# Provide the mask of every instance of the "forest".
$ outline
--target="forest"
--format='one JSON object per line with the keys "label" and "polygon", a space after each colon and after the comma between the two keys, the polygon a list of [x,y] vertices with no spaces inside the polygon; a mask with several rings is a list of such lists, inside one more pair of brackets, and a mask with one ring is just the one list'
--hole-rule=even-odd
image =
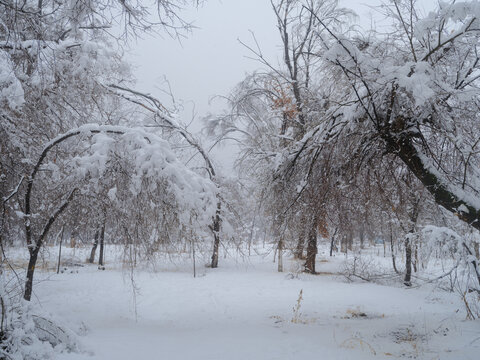
{"label": "forest", "polygon": [[[169,85],[161,97],[141,87],[127,53],[144,37],[152,37],[161,49],[166,37],[179,42],[200,30],[184,14],[216,0],[0,0],[0,308],[0,360],[75,359],[298,359],[306,357],[325,359],[478,359],[480,352],[480,25],[480,1],[429,1],[419,0],[384,0],[371,7],[376,16],[369,26],[360,25],[352,0],[266,0],[278,43],[276,61],[267,56],[253,28],[250,40],[238,39],[243,52],[258,68],[231,85],[231,92],[217,94],[223,104],[219,110],[194,119],[181,110]],[[219,152],[234,160],[232,168],[222,163]]]}

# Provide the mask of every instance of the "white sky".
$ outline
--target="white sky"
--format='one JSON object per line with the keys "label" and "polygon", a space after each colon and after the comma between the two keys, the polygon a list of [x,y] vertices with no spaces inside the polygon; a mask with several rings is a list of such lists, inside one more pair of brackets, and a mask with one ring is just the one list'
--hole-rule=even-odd
{"label": "white sky", "polygon": [[[197,9],[191,8],[184,12],[184,18],[193,21],[197,28],[181,43],[165,35],[163,38],[147,38],[138,41],[128,56],[130,61],[134,64],[134,74],[138,80],[137,89],[150,93],[166,101],[167,99],[161,90],[167,88],[164,82],[165,77],[170,83],[172,92],[177,101],[183,102],[185,109],[180,115],[184,123],[189,123],[192,117],[194,103],[197,116],[191,127],[194,132],[200,130],[201,126],[199,119],[207,114],[220,111],[223,104],[219,101],[210,102],[215,95],[227,95],[234,86],[244,78],[245,74],[259,68],[261,64],[248,58],[251,54],[237,39],[254,46],[250,30],[254,32],[265,56],[276,64],[280,60],[279,39],[274,16],[269,0],[207,0],[203,6]],[[359,16],[358,20],[364,27],[369,27],[374,11],[369,7],[380,4],[380,0],[340,0],[341,6],[354,9]],[[231,154],[223,154],[221,162],[229,166],[231,162]],[[418,0],[422,7],[434,0]]]}
{"label": "white sky", "polygon": [[[202,7],[185,11],[185,17],[194,21],[194,25],[198,27],[181,42],[167,37],[154,39],[150,38],[139,41],[132,53],[131,58],[136,67],[134,73],[138,80],[138,86],[161,97],[160,88],[165,88],[164,77],[169,80],[173,93],[177,99],[182,99],[190,110],[194,101],[197,113],[202,117],[209,111],[219,110],[217,106],[213,108],[208,103],[214,95],[227,95],[236,84],[241,81],[245,74],[258,68],[259,63],[245,57],[249,52],[238,42],[238,38],[251,44],[252,40],[249,30],[254,31],[263,51],[274,58],[276,51],[277,36],[274,17],[268,0],[209,0]],[[189,119],[191,111],[187,111],[184,121]]]}

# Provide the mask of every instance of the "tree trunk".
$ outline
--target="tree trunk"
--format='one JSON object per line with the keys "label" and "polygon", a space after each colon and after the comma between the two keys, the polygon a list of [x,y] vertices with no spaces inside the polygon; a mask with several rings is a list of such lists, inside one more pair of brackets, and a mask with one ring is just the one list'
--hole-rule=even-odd
{"label": "tree trunk", "polygon": [[474,249],[474,252],[477,259],[480,260],[480,244],[477,242],[476,241],[473,245]]}
{"label": "tree trunk", "polygon": [[27,271],[25,288],[24,297],[25,300],[30,301],[31,299],[32,292],[33,288],[33,281],[34,273],[40,247],[36,247],[30,252],[30,256]]}
{"label": "tree trunk", "polygon": [[335,240],[335,235],[333,235],[331,239],[330,247],[330,251],[329,254],[331,258],[333,255],[333,251]]}
{"label": "tree trunk", "polygon": [[392,232],[390,238],[390,243],[391,253],[393,269],[394,269],[395,273],[399,274],[399,272],[396,266],[396,259],[394,249],[393,236]]}
{"label": "tree trunk", "polygon": [[102,225],[100,232],[100,247],[99,260],[98,264],[101,266],[105,265],[104,264],[104,242],[105,224],[105,220],[104,223]]}
{"label": "tree trunk", "polygon": [[[426,164],[422,159],[425,155],[414,144],[413,137],[410,132],[403,128],[393,134],[389,128],[381,129],[380,134],[386,142],[388,150],[403,161],[410,170],[423,184],[428,191],[433,195],[435,202],[454,214],[461,220],[472,226],[480,231],[480,209],[459,197],[455,192],[450,189],[448,180],[441,177]],[[462,205],[466,207],[465,211],[459,211]],[[402,123],[408,124],[409,120]]]}
{"label": "tree trunk", "polygon": [[340,242],[340,251],[343,253],[347,253],[347,237],[344,233],[344,235],[342,235]]}
{"label": "tree trunk", "polygon": [[315,263],[317,251],[317,225],[315,221],[314,223],[311,227],[308,238],[307,249],[307,253],[305,265],[305,272],[311,273],[312,274],[316,274]]}
{"label": "tree trunk", "polygon": [[61,261],[61,257],[62,245],[63,241],[64,229],[65,225],[63,225],[61,235],[59,247],[58,263],[57,266],[57,273],[58,275],[60,271]]}
{"label": "tree trunk", "polygon": [[94,262],[96,251],[98,244],[99,232],[97,229],[95,233],[94,240],[93,247],[92,247],[90,256],[88,260],[89,263],[93,264]]}
{"label": "tree trunk", "polygon": [[359,235],[360,241],[360,248],[363,249],[364,249],[365,232],[363,224],[360,229]]}
{"label": "tree trunk", "polygon": [[406,265],[406,270],[405,274],[404,283],[407,286],[411,286],[411,282],[412,264],[412,250],[409,238],[408,237],[405,241],[405,245]]}
{"label": "tree trunk", "polygon": [[283,272],[283,239],[280,239],[278,242],[278,269],[277,267],[278,272]]}
{"label": "tree trunk", "polygon": [[352,251],[353,249],[353,234],[351,230],[348,232],[347,245],[348,250]]}
{"label": "tree trunk", "polygon": [[[471,262],[472,265],[477,278],[478,285],[478,289],[480,289],[480,270],[478,266],[478,261],[475,259],[474,258]],[[474,254],[472,252],[465,242],[461,243],[469,255],[473,257]]]}
{"label": "tree trunk", "polygon": [[418,246],[416,243],[414,249],[414,261],[412,261],[413,269],[416,274],[417,272],[418,256]]}
{"label": "tree trunk", "polygon": [[304,259],[303,252],[304,251],[305,235],[304,231],[302,230],[298,239],[298,240],[294,256],[296,258],[301,260]]}
{"label": "tree trunk", "polygon": [[217,204],[217,209],[212,228],[214,237],[214,241],[213,252],[211,260],[211,268],[217,268],[218,266],[219,253],[220,233],[219,235],[220,227],[220,203]]}
{"label": "tree trunk", "polygon": [[[334,256],[333,255],[333,250],[335,246],[335,238],[338,228],[339,227],[336,227],[334,232],[331,238],[330,249],[330,257]],[[336,248],[336,251],[338,251],[338,248]]]}

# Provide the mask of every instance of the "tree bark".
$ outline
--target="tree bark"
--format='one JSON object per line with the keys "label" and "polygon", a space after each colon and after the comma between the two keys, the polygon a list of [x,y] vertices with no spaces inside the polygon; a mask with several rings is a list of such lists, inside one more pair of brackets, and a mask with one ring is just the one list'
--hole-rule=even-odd
{"label": "tree bark", "polygon": [[[422,161],[423,154],[417,148],[413,141],[414,135],[410,134],[405,128],[402,132],[394,132],[387,126],[379,131],[382,137],[385,141],[390,152],[400,158],[410,170],[422,183],[429,192],[433,195],[435,202],[454,214],[460,219],[480,231],[480,210],[473,205],[458,197],[454,192],[450,190],[447,180],[440,178],[438,174]],[[467,209],[464,211],[460,211],[462,204]],[[405,119],[403,122],[408,123]]]}
{"label": "tree bark", "polygon": [[104,219],[100,232],[100,247],[99,260],[98,264],[101,266],[105,265],[104,264],[104,241],[105,225],[105,221]]}
{"label": "tree bark", "polygon": [[94,237],[94,242],[91,251],[90,256],[88,260],[89,263],[93,264],[95,259],[96,250],[98,245],[99,235],[99,230],[96,230]]}
{"label": "tree bark", "polygon": [[[25,300],[30,301],[33,288],[33,279],[34,273],[39,251],[51,227],[56,220],[67,207],[72,200],[77,189],[74,189],[65,201],[49,219],[35,243],[31,243],[31,236],[32,234],[30,220],[30,207],[28,212],[29,213],[25,212],[27,218],[25,222],[25,227],[28,231],[30,235],[27,238],[29,253],[30,255],[25,286],[24,297]],[[30,204],[30,194],[26,198]],[[33,184],[33,179],[31,183]]]}
{"label": "tree bark", "polygon": [[340,250],[341,252],[346,254],[347,252],[347,236],[344,234],[343,234],[340,241]]}
{"label": "tree bark", "polygon": [[[336,227],[334,232],[331,238],[330,249],[330,257],[334,256],[333,255],[333,251],[335,244],[335,238],[338,228],[339,227]],[[339,249],[335,250],[338,251],[338,250]]]}
{"label": "tree bark", "polygon": [[305,272],[312,273],[310,274],[315,274],[316,272],[315,265],[317,250],[317,225],[315,220],[314,223],[311,227],[308,238],[307,248],[307,252],[305,266]]}
{"label": "tree bark", "polygon": [[393,269],[394,269],[395,273],[399,274],[399,272],[396,266],[396,259],[394,249],[393,236],[392,232],[390,238],[390,243],[391,253]]}
{"label": "tree bark", "polygon": [[27,270],[25,287],[24,298],[26,300],[30,302],[33,289],[33,281],[34,273],[40,247],[36,247],[30,254],[30,256]]}
{"label": "tree bark", "polygon": [[61,257],[62,245],[63,241],[64,229],[65,225],[63,225],[61,235],[59,246],[58,264],[57,265],[57,273],[58,275],[60,271],[61,261]]}
{"label": "tree bark", "polygon": [[405,241],[405,245],[406,265],[406,270],[404,280],[404,284],[407,286],[411,286],[411,282],[412,264],[412,250],[410,241],[408,237],[407,237]]}
{"label": "tree bark", "polygon": [[280,239],[278,242],[278,266],[277,268],[278,272],[283,272],[283,239]]}
{"label": "tree bark", "polygon": [[352,251],[353,249],[353,234],[351,230],[348,232],[347,245],[348,250]]}
{"label": "tree bark", "polygon": [[298,259],[303,260],[304,258],[303,254],[305,241],[305,233],[303,229],[302,229],[300,233],[300,235],[298,239],[296,249],[294,255],[296,259]]}
{"label": "tree bark", "polygon": [[365,232],[364,227],[365,226],[361,225],[359,234],[360,246],[361,249],[365,249],[364,248]]}
{"label": "tree bark", "polygon": [[412,261],[413,269],[415,273],[417,272],[418,256],[418,246],[419,245],[415,244],[414,251],[414,261]]}
{"label": "tree bark", "polygon": [[214,237],[214,242],[212,258],[211,264],[211,268],[217,268],[218,266],[219,255],[220,233],[219,235],[220,229],[220,224],[221,220],[220,215],[221,204],[219,202],[217,205],[217,209],[215,217],[212,225],[212,229]]}
{"label": "tree bark", "polygon": [[[478,265],[478,261],[475,259],[474,258],[471,262],[471,263],[476,275],[479,289],[480,289],[480,270]],[[473,254],[469,247],[467,246],[465,242],[462,243],[462,244],[465,249],[470,256],[473,256]]]}

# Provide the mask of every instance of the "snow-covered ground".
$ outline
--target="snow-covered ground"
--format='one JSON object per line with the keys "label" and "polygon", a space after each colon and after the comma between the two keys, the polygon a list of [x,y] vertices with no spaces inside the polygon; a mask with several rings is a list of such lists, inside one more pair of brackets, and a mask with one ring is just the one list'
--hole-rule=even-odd
{"label": "snow-covered ground", "polygon": [[[131,274],[114,263],[107,263],[106,271],[99,271],[96,265],[72,267],[60,274],[44,271],[37,272],[34,301],[39,301],[44,309],[77,331],[84,353],[59,353],[57,358],[66,360],[181,359],[226,359],[231,360],[262,359],[390,359],[397,358],[478,360],[480,351],[480,321],[465,321],[464,306],[456,294],[426,286],[411,289],[367,283],[349,283],[340,275],[310,275],[291,272],[299,266],[292,260],[287,261],[285,273],[278,273],[271,254],[267,256],[256,255],[244,260],[221,259],[220,269],[208,269],[198,265],[200,275],[194,279],[189,262],[178,264],[165,263],[158,272],[136,271],[133,277],[137,291],[132,290]],[[341,268],[344,256],[331,257],[319,256],[316,270],[335,273]]]}

